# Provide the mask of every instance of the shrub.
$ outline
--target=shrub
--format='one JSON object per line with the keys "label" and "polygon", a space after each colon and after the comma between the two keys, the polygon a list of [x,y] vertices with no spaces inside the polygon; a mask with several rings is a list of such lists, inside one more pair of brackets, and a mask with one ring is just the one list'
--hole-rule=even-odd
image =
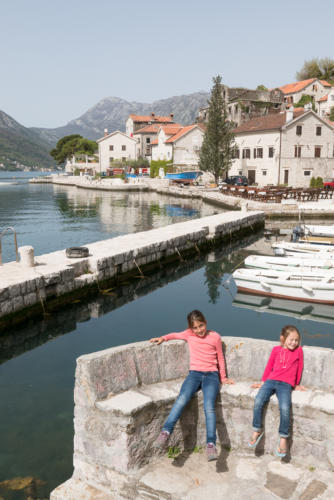
{"label": "shrub", "polygon": [[160,168],[164,168],[164,173],[166,174],[168,170],[168,168],[172,166],[172,162],[169,160],[152,160],[150,166],[150,177],[157,177],[159,174],[159,170]]}

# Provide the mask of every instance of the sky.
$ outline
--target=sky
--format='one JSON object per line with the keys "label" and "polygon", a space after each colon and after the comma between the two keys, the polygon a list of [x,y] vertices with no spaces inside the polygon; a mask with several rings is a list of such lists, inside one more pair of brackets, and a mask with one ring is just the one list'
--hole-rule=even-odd
{"label": "sky", "polygon": [[54,128],[79,117],[103,98],[112,96],[131,101],[151,103],[155,100],[201,91],[210,91],[213,77],[220,74],[225,85],[254,88],[261,83],[271,88],[295,81],[297,72],[306,60],[316,57],[333,57],[333,36],[334,0],[324,0],[319,4],[310,0],[166,0],[136,0],[0,0],[0,108],[24,126]]}

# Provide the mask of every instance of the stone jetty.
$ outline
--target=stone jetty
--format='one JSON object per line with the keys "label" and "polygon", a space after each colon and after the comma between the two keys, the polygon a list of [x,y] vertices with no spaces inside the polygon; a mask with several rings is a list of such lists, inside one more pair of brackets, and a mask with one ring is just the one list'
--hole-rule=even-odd
{"label": "stone jetty", "polygon": [[252,499],[260,500],[281,498],[295,500],[334,499],[334,452],[334,350],[304,346],[305,367],[302,380],[308,391],[292,393],[293,415],[289,455],[281,461],[274,456],[279,422],[279,411],[276,398],[272,398],[264,415],[265,435],[255,453],[246,446],[251,434],[252,410],[257,390],[251,388],[251,383],[260,379],[274,342],[238,337],[223,337],[223,346],[229,378],[235,379],[235,386],[223,385],[216,403],[218,437],[220,454],[218,462],[207,463],[203,454],[205,443],[205,422],[201,392],[192,399],[176,427],[171,439],[169,455],[153,448],[153,444],[174,401],[188,368],[188,345],[181,341],[170,341],[159,346],[143,342],[118,347],[82,356],[77,361],[74,396],[75,402],[74,472],[72,477],[51,493],[51,500],[102,500],[141,499],[198,500],[205,498]]}
{"label": "stone jetty", "polygon": [[85,245],[88,249],[89,256],[81,258],[68,258],[63,250],[35,257],[33,267],[24,266],[22,262],[12,262],[0,266],[0,326],[10,322],[17,322],[20,317],[25,318],[28,313],[32,314],[43,311],[49,302],[61,304],[73,298],[73,294],[77,294],[93,287],[99,287],[124,275],[142,274],[148,269],[157,268],[175,259],[181,259],[187,255],[196,254],[206,249],[210,249],[247,234],[253,233],[264,226],[264,214],[260,212],[228,212],[175,224],[152,230],[122,236]]}

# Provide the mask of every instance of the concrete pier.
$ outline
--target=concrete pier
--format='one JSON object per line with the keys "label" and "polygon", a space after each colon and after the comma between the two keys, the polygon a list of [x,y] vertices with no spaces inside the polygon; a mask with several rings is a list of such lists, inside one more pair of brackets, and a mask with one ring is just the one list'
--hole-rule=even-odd
{"label": "concrete pier", "polygon": [[277,343],[247,338],[223,337],[223,345],[228,375],[235,380],[235,385],[223,385],[216,403],[217,427],[220,455],[217,463],[206,463],[203,454],[205,443],[205,424],[202,397],[201,393],[193,398],[185,410],[173,433],[170,444],[177,456],[174,460],[168,459],[165,452],[154,449],[153,444],[174,401],[188,369],[188,345],[181,341],[170,341],[159,346],[143,342],[118,347],[82,356],[77,361],[74,397],[75,401],[74,473],[71,478],[52,492],[51,500],[83,499],[88,500],[142,499],[199,500],[204,498],[255,499],[268,499],[281,498],[295,500],[334,499],[333,457],[334,432],[334,350],[314,347],[304,347],[305,366],[302,381],[307,388],[307,392],[294,392],[292,398],[293,412],[289,455],[283,460],[276,459],[274,454],[279,423],[279,412],[276,397],[272,398],[264,414],[265,436],[255,453],[246,445],[251,435],[252,411],[257,390],[250,387],[252,382],[259,381],[272,348]]}
{"label": "concrete pier", "polygon": [[0,325],[18,319],[18,312],[24,317],[29,310],[41,311],[49,301],[61,301],[89,287],[98,287],[109,280],[116,280],[123,275],[143,273],[147,269],[161,266],[166,262],[199,252],[203,249],[212,248],[216,245],[220,245],[247,234],[253,233],[264,226],[264,214],[260,212],[228,212],[180,223],[148,231],[126,235],[85,245],[89,251],[88,257],[71,259],[66,257],[65,250],[55,252],[35,257],[35,267],[25,267],[19,262],[13,262],[0,266]]}

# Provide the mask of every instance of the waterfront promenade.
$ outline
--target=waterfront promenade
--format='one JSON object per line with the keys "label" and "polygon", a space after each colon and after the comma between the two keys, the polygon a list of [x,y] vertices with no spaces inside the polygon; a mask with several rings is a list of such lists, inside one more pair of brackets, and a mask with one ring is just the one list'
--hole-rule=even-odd
{"label": "waterfront promenade", "polygon": [[264,227],[264,214],[260,212],[246,212],[234,211],[192,220],[138,233],[134,233],[85,245],[89,253],[88,257],[71,259],[66,256],[65,249],[35,257],[34,266],[26,267],[23,262],[11,262],[0,266],[0,325],[10,322],[14,323],[24,319],[27,315],[44,313],[46,304],[51,302],[58,307],[72,299],[74,294],[86,293],[90,288],[98,288],[116,281],[122,276],[143,276],[146,271],[157,269],[174,260],[181,260],[187,256],[195,255],[259,230]]}

